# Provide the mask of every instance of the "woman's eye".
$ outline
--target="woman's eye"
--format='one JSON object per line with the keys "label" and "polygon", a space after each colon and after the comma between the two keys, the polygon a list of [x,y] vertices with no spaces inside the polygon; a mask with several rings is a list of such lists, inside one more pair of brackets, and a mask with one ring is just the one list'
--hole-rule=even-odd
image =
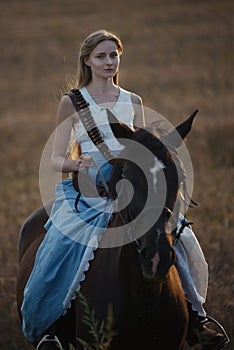
{"label": "woman's eye", "polygon": [[98,55],[97,58],[102,59],[104,59],[105,56],[103,55]]}
{"label": "woman's eye", "polygon": [[111,54],[111,58],[113,58],[117,57],[118,53],[117,55],[117,52],[115,52]]}

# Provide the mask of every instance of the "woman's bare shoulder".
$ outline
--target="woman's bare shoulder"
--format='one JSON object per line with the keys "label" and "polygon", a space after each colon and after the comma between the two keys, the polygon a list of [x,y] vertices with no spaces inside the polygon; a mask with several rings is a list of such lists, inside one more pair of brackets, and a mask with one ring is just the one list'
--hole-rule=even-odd
{"label": "woman's bare shoulder", "polygon": [[134,121],[134,125],[138,127],[144,127],[145,125],[145,120],[143,106],[142,98],[138,95],[134,93],[131,93],[131,97],[133,106],[135,112]]}
{"label": "woman's bare shoulder", "polygon": [[133,104],[137,104],[142,105],[142,98],[138,95],[132,92],[131,91],[131,96],[132,102]]}
{"label": "woman's bare shoulder", "polygon": [[64,95],[61,99],[58,108],[58,114],[57,112],[58,121],[61,122],[67,119],[68,118],[74,117],[76,115],[76,111],[75,110],[72,102],[69,96],[68,95]]}

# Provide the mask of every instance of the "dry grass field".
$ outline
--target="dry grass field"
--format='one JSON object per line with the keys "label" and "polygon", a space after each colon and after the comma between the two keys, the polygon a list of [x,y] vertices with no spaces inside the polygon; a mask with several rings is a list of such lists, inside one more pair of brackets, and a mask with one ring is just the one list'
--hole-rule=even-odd
{"label": "dry grass field", "polygon": [[[206,308],[209,314],[215,317],[224,325],[230,336],[234,337],[234,261],[233,257],[234,239],[233,231],[234,221],[234,117],[234,88],[233,83],[234,69],[233,26],[234,4],[232,0],[144,0],[95,1],[91,0],[46,1],[42,0],[0,0],[0,42],[1,46],[0,65],[0,162],[1,166],[0,183],[0,350],[32,349],[22,336],[16,313],[15,284],[18,265],[17,252],[19,229],[25,218],[42,203],[38,183],[38,170],[43,149],[54,128],[57,105],[68,76],[75,74],[77,54],[80,41],[92,31],[104,27],[120,34],[125,46],[121,69],[120,82],[122,86],[141,95],[146,106],[158,111],[174,124],[178,123],[197,107],[200,111],[187,145],[192,159],[195,177],[193,198],[200,206],[189,211],[189,217],[194,223],[194,229],[201,244],[209,264],[210,276]],[[227,349],[234,349],[233,343]]]}

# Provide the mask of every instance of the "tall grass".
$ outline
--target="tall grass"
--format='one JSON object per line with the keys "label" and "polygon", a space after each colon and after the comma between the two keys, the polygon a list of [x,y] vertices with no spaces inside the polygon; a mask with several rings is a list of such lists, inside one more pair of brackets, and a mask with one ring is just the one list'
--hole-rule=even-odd
{"label": "tall grass", "polygon": [[79,302],[83,307],[84,315],[82,318],[82,322],[88,327],[89,332],[91,335],[93,340],[89,343],[85,340],[78,337],[77,340],[80,345],[81,345],[83,350],[107,350],[109,349],[115,333],[113,330],[113,316],[112,307],[113,306],[109,305],[107,313],[107,317],[106,321],[99,321],[96,316],[95,310],[91,309],[90,305],[89,305],[88,301],[81,292],[77,292],[77,295]]}

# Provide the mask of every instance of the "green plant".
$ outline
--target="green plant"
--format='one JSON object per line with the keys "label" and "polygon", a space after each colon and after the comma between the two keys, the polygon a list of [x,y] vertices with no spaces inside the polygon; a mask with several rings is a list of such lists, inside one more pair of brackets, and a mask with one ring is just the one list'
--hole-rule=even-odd
{"label": "green plant", "polygon": [[[92,335],[93,339],[92,343],[90,344],[85,340],[78,337],[77,339],[80,344],[84,350],[108,350],[112,341],[113,337],[115,333],[112,328],[113,324],[113,314],[112,305],[109,305],[108,308],[106,321],[99,321],[96,316],[95,310],[91,309],[90,305],[85,297],[81,291],[76,292],[79,301],[83,308],[84,314],[82,318],[82,322],[87,325],[89,329],[89,333]],[[69,350],[73,350],[72,348]]]}

